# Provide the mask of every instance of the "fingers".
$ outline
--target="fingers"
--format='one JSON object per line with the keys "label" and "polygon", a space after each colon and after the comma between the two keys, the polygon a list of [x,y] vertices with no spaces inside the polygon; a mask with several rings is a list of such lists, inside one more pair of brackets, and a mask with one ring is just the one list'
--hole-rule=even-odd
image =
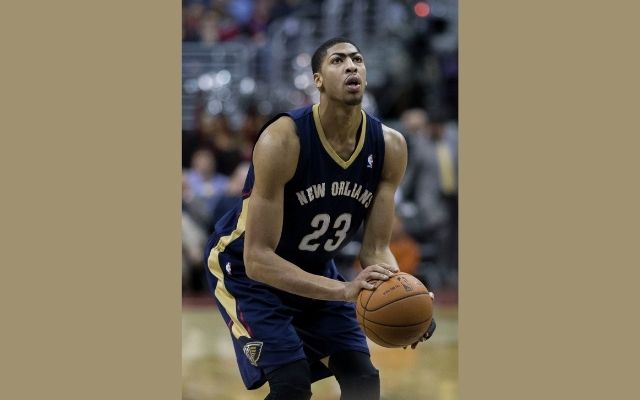
{"label": "fingers", "polygon": [[376,288],[380,281],[386,281],[395,273],[399,271],[398,267],[385,264],[373,264],[362,270],[354,280],[355,281],[359,282],[359,286],[363,289],[372,290]]}
{"label": "fingers", "polygon": [[[434,319],[432,319],[429,327],[427,331],[420,339],[411,345],[411,349],[415,349],[419,343],[427,341],[433,334],[434,333],[436,328],[436,324]],[[404,346],[403,349],[407,349],[407,346]]]}
{"label": "fingers", "polygon": [[[416,342],[410,345],[411,349],[414,350],[417,346],[420,341],[419,341],[417,342]],[[403,349],[406,350],[408,346],[403,346]]]}
{"label": "fingers", "polygon": [[363,289],[372,290],[375,288],[375,285],[369,281],[364,280],[363,282],[362,280],[361,286]]}
{"label": "fingers", "polygon": [[372,267],[380,267],[386,270],[391,272],[392,274],[395,273],[399,272],[399,268],[397,266],[393,266],[388,264],[382,263],[378,264],[376,264],[369,266]]}
{"label": "fingers", "polygon": [[385,264],[375,264],[367,267],[362,271],[367,274],[367,279],[380,279],[385,280],[392,276],[393,274],[398,272],[400,270],[396,267]]}
{"label": "fingers", "polygon": [[389,277],[393,276],[393,267],[387,266],[383,266],[380,264],[375,264],[369,266],[361,271],[358,275],[354,281],[361,281],[360,286],[364,289],[373,289],[377,286],[375,282],[370,281],[386,281]]}
{"label": "fingers", "polygon": [[[428,334],[424,334],[426,335],[422,337],[417,341],[415,343],[411,344],[411,348],[412,350],[416,348],[417,347],[419,343],[426,341],[426,340],[430,337],[426,336]],[[407,347],[408,346],[404,346],[403,349],[406,349]]]}
{"label": "fingers", "polygon": [[393,274],[390,272],[385,272],[372,271],[368,272],[365,278],[367,280],[388,280]]}

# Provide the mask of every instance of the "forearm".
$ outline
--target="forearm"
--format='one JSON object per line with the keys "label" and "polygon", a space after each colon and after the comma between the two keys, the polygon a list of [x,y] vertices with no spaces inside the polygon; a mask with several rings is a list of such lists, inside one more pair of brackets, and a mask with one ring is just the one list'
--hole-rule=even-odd
{"label": "forearm", "polygon": [[378,264],[386,264],[391,266],[398,267],[397,261],[395,257],[388,246],[386,246],[376,250],[366,251],[362,251],[359,256],[361,265],[364,268],[369,265]]}
{"label": "forearm", "polygon": [[309,273],[303,270],[294,264],[282,258],[272,251],[263,251],[248,253],[246,258],[247,272],[250,278],[261,282],[290,293],[310,298],[322,300],[335,300],[342,301],[346,300],[345,289],[346,283],[322,276]]}

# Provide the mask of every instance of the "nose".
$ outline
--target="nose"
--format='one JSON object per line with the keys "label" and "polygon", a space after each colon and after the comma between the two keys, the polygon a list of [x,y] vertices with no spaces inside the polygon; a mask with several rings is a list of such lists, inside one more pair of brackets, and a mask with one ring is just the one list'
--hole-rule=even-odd
{"label": "nose", "polygon": [[357,68],[353,61],[350,57],[346,57],[345,65],[346,69],[345,71],[348,73],[355,73],[357,70]]}

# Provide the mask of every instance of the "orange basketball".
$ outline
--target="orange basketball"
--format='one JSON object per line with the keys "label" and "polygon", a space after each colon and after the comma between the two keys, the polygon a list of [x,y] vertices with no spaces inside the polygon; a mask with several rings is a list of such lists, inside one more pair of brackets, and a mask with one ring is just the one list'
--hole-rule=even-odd
{"label": "orange basketball", "polygon": [[367,337],[379,345],[390,348],[407,346],[419,340],[427,330],[431,321],[433,312],[433,303],[426,287],[416,278],[409,274],[402,272],[395,274],[386,281],[378,281],[374,290],[363,290],[359,293],[356,305],[357,318]]}

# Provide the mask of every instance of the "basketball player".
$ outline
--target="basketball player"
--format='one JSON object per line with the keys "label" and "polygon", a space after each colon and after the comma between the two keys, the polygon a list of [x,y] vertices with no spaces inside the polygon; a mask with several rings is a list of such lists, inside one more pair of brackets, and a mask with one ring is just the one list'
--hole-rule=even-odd
{"label": "basketball player", "polygon": [[[354,303],[361,289],[372,289],[371,280],[386,280],[399,269],[389,247],[394,210],[394,194],[403,176],[407,158],[406,144],[401,134],[385,126],[360,108],[367,80],[365,62],[356,45],[348,39],[336,38],[323,43],[312,56],[313,78],[320,95],[320,103],[278,115],[264,126],[254,150],[253,161],[246,178],[242,202],[219,221],[206,249],[207,275],[222,315],[230,330],[242,379],[247,389],[255,389],[268,382],[271,390],[266,400],[282,399],[294,400],[311,398],[311,382],[334,375],[339,383],[343,400],[380,399],[379,373],[371,363],[365,337],[356,319]],[[364,238],[359,256],[364,269],[349,283],[338,273],[332,258],[352,237],[364,221]],[[429,338],[436,326],[432,324],[421,341]]]}

